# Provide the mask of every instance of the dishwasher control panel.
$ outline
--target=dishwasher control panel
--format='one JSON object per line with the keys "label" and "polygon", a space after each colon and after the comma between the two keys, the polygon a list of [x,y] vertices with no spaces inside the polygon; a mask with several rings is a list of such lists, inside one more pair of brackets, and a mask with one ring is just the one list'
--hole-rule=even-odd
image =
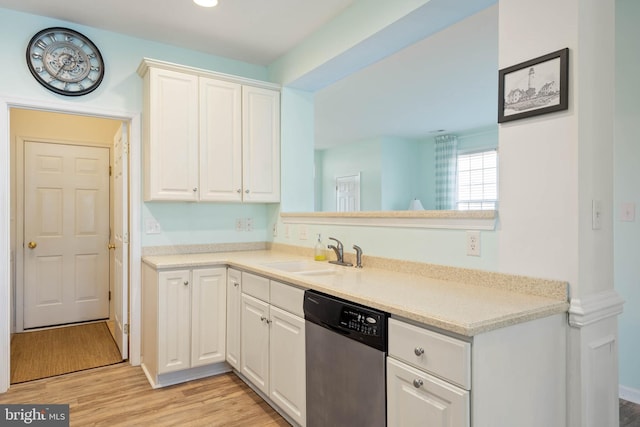
{"label": "dishwasher control panel", "polygon": [[386,352],[388,343],[387,336],[387,323],[389,314],[379,310],[312,290],[306,290],[304,299],[303,308],[306,321],[312,323],[336,333],[382,351]]}
{"label": "dishwasher control panel", "polygon": [[341,327],[358,332],[364,335],[378,336],[382,334],[379,327],[383,320],[381,315],[377,313],[371,313],[351,307],[344,307],[341,313],[339,323]]}

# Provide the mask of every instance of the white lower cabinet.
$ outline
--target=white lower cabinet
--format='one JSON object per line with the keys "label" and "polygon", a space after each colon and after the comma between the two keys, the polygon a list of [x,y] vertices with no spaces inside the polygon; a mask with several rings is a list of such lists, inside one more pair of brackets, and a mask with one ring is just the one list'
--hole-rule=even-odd
{"label": "white lower cabinet", "polygon": [[387,360],[387,426],[392,427],[431,426],[456,427],[470,427],[470,392],[471,344],[390,318],[389,323],[389,356]]}
{"label": "white lower cabinet", "polygon": [[389,427],[423,426],[472,427],[563,427],[567,426],[566,375],[566,347],[567,327],[565,314],[558,314],[479,333],[466,340],[453,337],[393,318],[389,319],[389,351],[387,359],[387,414]]}
{"label": "white lower cabinet", "polygon": [[396,360],[390,357],[387,360],[387,384],[388,426],[403,426],[407,427],[416,426],[469,426],[469,392]]}
{"label": "white lower cabinet", "polygon": [[302,426],[306,425],[305,323],[302,310],[304,290],[262,277],[242,272],[241,320],[241,373],[260,391],[266,396],[297,424]]}
{"label": "white lower cabinet", "polygon": [[219,372],[219,367],[210,371],[209,367],[225,360],[226,310],[226,267],[195,269],[163,270],[159,271],[143,264],[143,328],[142,365],[152,385],[159,387]]}

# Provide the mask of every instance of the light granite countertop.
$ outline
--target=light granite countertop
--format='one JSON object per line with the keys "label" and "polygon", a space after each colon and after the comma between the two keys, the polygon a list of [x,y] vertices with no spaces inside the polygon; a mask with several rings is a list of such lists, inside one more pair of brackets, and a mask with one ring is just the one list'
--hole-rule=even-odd
{"label": "light granite countertop", "polygon": [[[306,289],[313,289],[388,312],[393,316],[412,320],[426,326],[468,337],[492,330],[556,314],[565,313],[569,306],[566,296],[566,283],[543,281],[531,278],[480,272],[463,269],[450,269],[447,279],[435,278],[416,270],[415,263],[407,263],[406,270],[400,261],[399,271],[366,266],[362,269],[338,266],[281,250],[258,250],[226,252],[144,256],[143,262],[157,269],[195,268],[207,266],[228,266],[261,275]],[[319,264],[318,270],[333,268],[331,274],[300,273],[283,271],[268,264],[285,261],[306,261]]]}

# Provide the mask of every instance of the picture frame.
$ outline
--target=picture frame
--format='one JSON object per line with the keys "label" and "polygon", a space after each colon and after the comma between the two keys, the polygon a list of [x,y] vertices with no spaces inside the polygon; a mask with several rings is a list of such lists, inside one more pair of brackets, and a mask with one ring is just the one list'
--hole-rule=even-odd
{"label": "picture frame", "polygon": [[565,48],[560,50],[499,70],[498,123],[502,123],[568,109],[568,65],[569,49]]}

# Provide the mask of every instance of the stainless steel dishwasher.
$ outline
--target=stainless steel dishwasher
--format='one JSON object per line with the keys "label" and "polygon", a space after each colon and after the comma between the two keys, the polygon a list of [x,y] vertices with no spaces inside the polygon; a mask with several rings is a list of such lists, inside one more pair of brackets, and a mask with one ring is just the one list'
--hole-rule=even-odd
{"label": "stainless steel dishwasher", "polygon": [[386,368],[385,361],[387,349],[387,313],[307,289],[304,299],[306,358],[307,427],[316,427],[365,426],[369,427],[386,425]]}

